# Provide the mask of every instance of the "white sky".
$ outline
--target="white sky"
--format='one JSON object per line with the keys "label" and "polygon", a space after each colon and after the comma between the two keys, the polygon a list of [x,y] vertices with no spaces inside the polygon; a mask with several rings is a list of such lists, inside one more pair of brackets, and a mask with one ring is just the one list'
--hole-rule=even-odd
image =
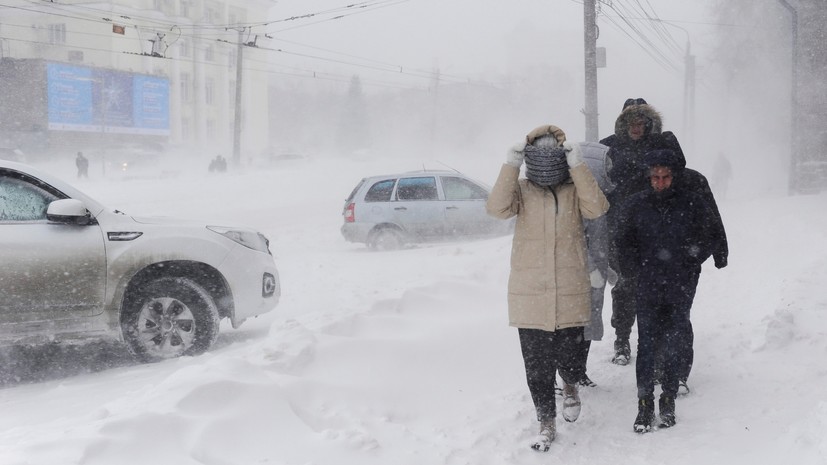
{"label": "white sky", "polygon": [[[410,69],[430,71],[436,69],[449,75],[497,81],[497,76],[521,71],[531,63],[555,64],[570,69],[583,89],[583,5],[571,0],[476,1],[472,0],[408,0],[330,20],[330,15],[271,24],[267,29],[274,39],[265,42],[276,48],[362,64],[358,57]],[[601,135],[612,130],[614,120],[626,97],[643,97],[662,109],[673,127],[682,124],[683,94],[683,55],[688,31],[693,53],[698,54],[698,66],[703,67],[705,52],[712,43],[713,26],[709,25],[709,1],[650,0],[646,9],[670,24],[663,26],[677,43],[670,48],[661,41],[658,46],[679,70],[666,70],[622,31],[630,31],[612,9],[603,5],[598,46],[607,47],[607,68],[598,70]],[[312,60],[301,62],[301,68],[338,73],[346,78],[357,72],[367,81],[372,79],[423,87],[429,84],[428,79],[403,79],[397,75],[336,63]],[[271,9],[270,18],[282,19],[341,6],[347,3],[330,0],[309,3],[296,0],[284,0]],[[652,22],[631,20],[654,40],[659,39],[650,28]],[[300,63],[295,57],[276,55],[279,63]],[[335,51],[344,55],[329,54],[325,51]],[[623,25],[621,30],[610,21]]]}

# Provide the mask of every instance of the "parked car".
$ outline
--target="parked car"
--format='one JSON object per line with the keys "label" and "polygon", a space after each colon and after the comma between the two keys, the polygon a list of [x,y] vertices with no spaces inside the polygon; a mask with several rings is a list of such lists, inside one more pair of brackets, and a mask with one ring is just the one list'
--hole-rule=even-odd
{"label": "parked car", "polygon": [[268,312],[276,306],[281,294],[279,276],[267,239],[259,232],[246,228],[198,223],[168,218],[133,217],[107,208],[61,180],[23,164],[0,160],[0,318],[0,345],[21,345],[83,340],[92,338],[122,340],[139,360],[152,361],[203,353],[216,341],[220,319],[228,318],[235,329],[248,318]]}
{"label": "parked car", "polygon": [[513,221],[504,221],[491,217],[486,213],[485,206],[490,190],[487,186],[458,172],[424,170],[405,173],[368,177],[361,180],[345,201],[343,212],[344,223],[340,231],[347,241],[365,244],[372,249],[385,250],[399,248],[407,244],[439,240],[490,237],[506,234],[513,230]]}

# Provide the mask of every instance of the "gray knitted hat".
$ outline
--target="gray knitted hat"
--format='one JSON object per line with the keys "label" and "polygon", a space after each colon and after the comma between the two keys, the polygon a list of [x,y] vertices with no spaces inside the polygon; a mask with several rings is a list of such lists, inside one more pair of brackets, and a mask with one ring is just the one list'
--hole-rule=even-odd
{"label": "gray knitted hat", "polygon": [[538,147],[531,145],[526,145],[524,152],[524,158],[526,169],[526,177],[534,183],[544,187],[554,187],[566,181],[569,177],[569,167],[566,160],[566,150],[562,147]]}

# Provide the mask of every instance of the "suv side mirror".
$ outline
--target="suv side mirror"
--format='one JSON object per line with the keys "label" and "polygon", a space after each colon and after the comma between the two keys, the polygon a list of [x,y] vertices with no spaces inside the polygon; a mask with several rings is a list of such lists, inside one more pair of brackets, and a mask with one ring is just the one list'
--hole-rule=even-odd
{"label": "suv side mirror", "polygon": [[90,215],[83,203],[79,200],[75,199],[61,199],[53,201],[49,204],[46,215],[50,222],[66,224],[86,225],[90,223]]}

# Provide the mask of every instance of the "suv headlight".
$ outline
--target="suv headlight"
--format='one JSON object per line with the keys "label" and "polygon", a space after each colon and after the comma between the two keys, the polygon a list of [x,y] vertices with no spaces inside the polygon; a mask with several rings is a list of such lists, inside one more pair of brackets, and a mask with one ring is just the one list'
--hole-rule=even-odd
{"label": "suv headlight", "polygon": [[254,250],[270,254],[269,245],[269,241],[263,234],[253,231],[217,226],[207,226],[208,229],[221,235],[239,244]]}

